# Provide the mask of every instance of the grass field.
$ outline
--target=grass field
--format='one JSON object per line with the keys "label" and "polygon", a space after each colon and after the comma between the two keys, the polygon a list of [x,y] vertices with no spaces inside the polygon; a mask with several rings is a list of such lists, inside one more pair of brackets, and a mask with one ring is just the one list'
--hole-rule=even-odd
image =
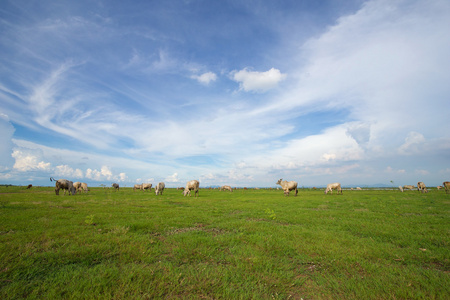
{"label": "grass field", "polygon": [[144,299],[148,298],[235,299],[450,299],[450,194],[436,190],[424,195],[416,191],[380,190],[344,191],[343,195],[324,195],[323,190],[300,189],[298,197],[284,197],[281,190],[238,190],[233,193],[202,189],[198,198],[181,196],[181,191],[168,189],[161,195],[124,188],[117,192],[112,189],[94,188],[87,194],[56,196],[53,188],[0,187],[0,299],[32,298],[59,299]]}

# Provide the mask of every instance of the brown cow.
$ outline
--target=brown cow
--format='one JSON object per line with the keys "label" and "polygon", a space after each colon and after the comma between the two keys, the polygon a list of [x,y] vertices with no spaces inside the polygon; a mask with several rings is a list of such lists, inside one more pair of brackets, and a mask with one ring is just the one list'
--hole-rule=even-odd
{"label": "brown cow", "polygon": [[450,181],[447,181],[443,182],[443,185],[445,189],[445,191],[447,194],[450,190]]}
{"label": "brown cow", "polygon": [[418,191],[421,191],[423,193],[428,193],[428,191],[424,183],[422,182],[418,182],[417,185]]}

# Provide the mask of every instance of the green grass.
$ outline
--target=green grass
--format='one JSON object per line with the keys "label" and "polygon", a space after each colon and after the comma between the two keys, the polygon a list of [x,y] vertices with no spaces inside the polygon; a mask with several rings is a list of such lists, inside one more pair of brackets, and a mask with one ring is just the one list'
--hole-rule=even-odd
{"label": "green grass", "polygon": [[124,188],[117,192],[112,189],[94,188],[87,194],[56,196],[53,188],[0,187],[0,298],[140,299],[152,298],[239,299],[448,299],[450,294],[449,262],[450,196],[436,190],[423,194],[413,191],[402,192],[389,190],[344,191],[344,195],[324,195],[323,190],[301,189],[297,197],[284,197],[283,192],[275,190],[238,190],[232,193],[201,189],[199,198],[181,196],[181,191],[169,188],[161,195]]}

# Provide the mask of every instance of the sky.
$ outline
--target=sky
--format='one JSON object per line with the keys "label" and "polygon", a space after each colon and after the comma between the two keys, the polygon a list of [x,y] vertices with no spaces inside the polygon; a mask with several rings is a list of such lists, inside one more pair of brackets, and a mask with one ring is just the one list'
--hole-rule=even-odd
{"label": "sky", "polygon": [[299,187],[321,187],[332,182],[339,182],[344,186],[399,185],[423,183],[434,187],[450,179],[450,2],[446,0],[320,0],[248,0],[90,1],[3,0],[0,4],[0,184],[51,186],[50,177],[86,182],[91,186],[111,185],[114,181],[125,187],[145,182],[154,183],[164,181],[168,187],[184,186],[188,180],[197,179],[203,187],[225,184],[240,187],[274,187],[279,178],[297,181]]}

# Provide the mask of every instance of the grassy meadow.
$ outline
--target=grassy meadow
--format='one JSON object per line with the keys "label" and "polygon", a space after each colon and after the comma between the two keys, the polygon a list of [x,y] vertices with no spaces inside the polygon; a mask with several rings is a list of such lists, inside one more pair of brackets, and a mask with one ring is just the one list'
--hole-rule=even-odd
{"label": "grassy meadow", "polygon": [[52,187],[12,187],[0,187],[0,299],[32,298],[57,299],[147,299],[155,298],[220,299],[450,299],[450,194],[434,189],[425,195],[416,191],[380,190],[345,191],[343,195],[325,195],[322,190],[300,189],[297,197],[285,197],[282,191],[264,189],[228,192],[201,189],[199,198],[183,197],[181,191],[167,188],[161,197],[152,192],[134,191],[130,188],[113,189],[93,188],[86,194],[56,196]]}

